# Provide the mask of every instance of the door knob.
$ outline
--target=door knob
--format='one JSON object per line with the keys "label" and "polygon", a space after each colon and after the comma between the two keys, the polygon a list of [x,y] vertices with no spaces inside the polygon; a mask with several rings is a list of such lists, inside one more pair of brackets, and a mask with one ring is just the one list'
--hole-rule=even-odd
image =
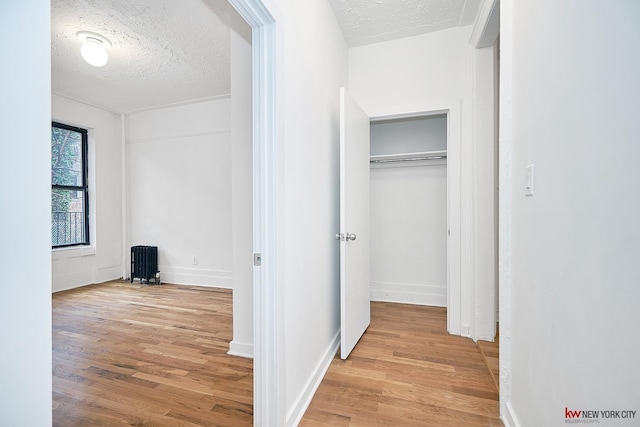
{"label": "door knob", "polygon": [[347,241],[351,240],[353,240],[351,241],[356,240],[357,235],[353,233],[349,234],[347,232],[346,239]]}

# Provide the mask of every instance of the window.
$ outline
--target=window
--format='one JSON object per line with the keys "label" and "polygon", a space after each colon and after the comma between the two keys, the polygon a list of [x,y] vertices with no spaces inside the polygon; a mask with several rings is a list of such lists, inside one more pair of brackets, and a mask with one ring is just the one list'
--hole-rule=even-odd
{"label": "window", "polygon": [[51,166],[52,188],[52,218],[51,235],[53,247],[59,247],[89,244],[88,203],[87,178],[87,130],[53,122],[51,137]]}

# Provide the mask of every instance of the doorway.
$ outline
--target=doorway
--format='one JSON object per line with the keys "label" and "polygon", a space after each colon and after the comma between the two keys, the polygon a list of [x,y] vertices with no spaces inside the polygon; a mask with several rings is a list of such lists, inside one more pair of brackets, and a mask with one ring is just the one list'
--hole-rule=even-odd
{"label": "doorway", "polygon": [[276,279],[277,266],[276,217],[276,179],[275,156],[277,149],[276,131],[278,118],[276,114],[276,20],[272,11],[260,0],[228,0],[231,4],[252,29],[252,50],[253,70],[252,77],[253,181],[253,250],[261,259],[260,265],[253,268],[253,309],[254,397],[253,401],[254,425],[280,425],[285,418],[284,409],[284,383],[281,377],[283,359],[283,349],[277,336],[282,330],[283,319],[278,310],[281,302]]}
{"label": "doorway", "polygon": [[[428,291],[433,291],[428,303],[447,307],[447,329],[450,334],[463,335],[462,321],[461,258],[461,223],[460,132],[460,106],[458,101],[452,100],[444,103],[425,103],[424,108],[400,113],[392,111],[370,119],[373,127],[386,123],[403,126],[399,123],[409,123],[408,128],[420,129],[427,123],[435,123],[434,129],[426,131],[433,137],[427,143],[418,141],[409,142],[401,149],[406,155],[396,153],[395,157],[400,158],[405,157],[426,158],[417,161],[441,169],[446,175],[445,185],[446,201],[446,242],[445,246],[446,258],[439,254],[440,258],[446,260],[446,286],[440,278],[440,284],[434,288],[422,288],[422,303],[426,303]],[[409,287],[396,294],[400,302],[408,302],[415,287]],[[379,290],[384,290],[385,284],[372,284],[376,294],[375,299],[380,297]],[[407,155],[411,150],[423,150],[419,157],[420,151],[414,152],[415,156]],[[442,174],[440,174],[440,199],[442,195]],[[442,294],[446,287],[444,302]],[[375,281],[374,274],[371,281]],[[432,175],[435,170],[430,170]],[[442,277],[441,270],[438,274]]]}
{"label": "doorway", "polygon": [[445,113],[428,116],[376,121],[371,122],[371,300],[447,307],[447,117]]}

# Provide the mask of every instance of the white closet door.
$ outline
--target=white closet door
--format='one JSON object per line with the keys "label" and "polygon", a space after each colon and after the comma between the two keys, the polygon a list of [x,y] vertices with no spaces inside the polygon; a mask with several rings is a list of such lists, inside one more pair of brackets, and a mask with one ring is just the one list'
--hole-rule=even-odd
{"label": "white closet door", "polygon": [[340,270],[341,282],[341,358],[346,359],[357,343],[370,323],[369,234],[369,187],[370,183],[369,168],[369,138],[370,127],[369,118],[343,87],[340,91],[340,214],[340,242],[341,264]]}

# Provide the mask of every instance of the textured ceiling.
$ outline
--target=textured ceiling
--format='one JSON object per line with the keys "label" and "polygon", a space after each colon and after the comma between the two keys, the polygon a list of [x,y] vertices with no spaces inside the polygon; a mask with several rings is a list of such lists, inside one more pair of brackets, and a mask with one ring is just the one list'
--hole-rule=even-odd
{"label": "textured ceiling", "polygon": [[[120,114],[144,109],[230,94],[230,67],[229,24],[233,10],[226,0],[51,0],[52,14],[52,91]],[[482,0],[329,0],[349,46],[356,46],[432,32],[452,27],[472,24]],[[75,34],[79,31],[90,31],[102,34],[114,45],[108,50],[110,59],[106,66],[98,68],[86,64],[80,55],[81,42]]]}
{"label": "textured ceiling", "polygon": [[[52,88],[53,92],[116,112],[129,112],[150,107],[230,94],[229,41],[229,25],[232,9],[226,0],[52,0]],[[88,65],[80,56],[81,43],[75,34],[82,30],[96,32],[111,40],[108,65],[98,68]]]}
{"label": "textured ceiling", "polygon": [[480,4],[482,0],[329,0],[333,9],[348,45],[352,47],[432,32],[453,27],[469,25],[473,23]]}

